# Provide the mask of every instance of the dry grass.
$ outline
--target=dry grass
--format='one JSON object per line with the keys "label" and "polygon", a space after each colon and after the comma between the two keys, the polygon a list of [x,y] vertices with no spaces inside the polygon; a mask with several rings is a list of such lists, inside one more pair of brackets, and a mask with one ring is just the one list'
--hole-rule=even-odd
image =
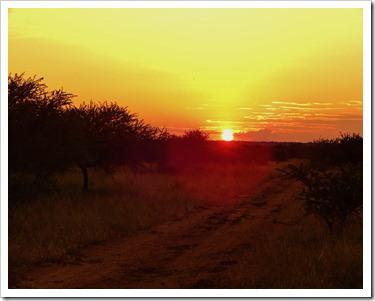
{"label": "dry grass", "polygon": [[333,236],[323,227],[314,220],[309,220],[300,225],[292,227],[280,227],[273,233],[267,233],[255,249],[251,261],[243,263],[243,269],[249,268],[253,270],[242,282],[243,287],[260,288],[286,289],[297,288],[303,289],[310,288],[362,288],[362,224],[360,219],[354,219],[348,225],[342,238]]}
{"label": "dry grass", "polygon": [[[11,276],[17,277],[17,266],[22,270],[26,266],[50,261],[73,260],[79,255],[79,250],[88,245],[125,236],[159,223],[183,216],[201,206],[212,206],[230,204],[240,195],[250,193],[273,171],[275,166],[247,166],[239,165],[211,166],[207,165],[197,170],[189,170],[173,175],[154,172],[146,172],[135,174],[125,169],[112,175],[96,172],[91,175],[91,191],[85,196],[80,191],[80,174],[72,173],[59,177],[59,192],[10,210],[9,253]],[[350,220],[342,238],[331,237],[326,229],[317,221],[310,218],[295,226],[275,225],[266,231],[257,234],[259,242],[249,253],[248,260],[241,262],[241,266],[224,279],[223,287],[260,288],[362,288],[362,221],[358,217]],[[288,209],[278,219],[291,220],[300,215],[300,202],[289,202]]]}
{"label": "dry grass", "polygon": [[23,205],[10,211],[9,256],[11,264],[23,264],[41,262],[48,260],[54,260],[74,254],[80,248],[86,245],[125,235],[171,218],[180,216],[194,209],[195,204],[183,190],[180,184],[170,176],[158,174],[133,174],[129,172],[122,172],[111,176],[100,173],[96,173],[91,177],[92,189],[87,195],[83,195],[79,190],[80,181],[79,174],[71,174],[60,177],[60,187],[64,187],[64,191]]}
{"label": "dry grass", "polygon": [[275,165],[276,164],[270,163],[267,165],[263,165],[251,164],[247,165],[241,164],[228,164],[221,166],[210,164],[206,164],[198,169],[186,170],[183,173],[177,174],[176,178],[183,186],[186,191],[201,203],[209,205],[226,205],[241,200],[240,196],[248,194],[253,191],[267,177],[273,172]]}
{"label": "dry grass", "polygon": [[113,174],[106,174],[102,172],[91,172],[90,177],[90,193],[83,195],[80,190],[81,180],[79,172],[71,172],[58,178],[58,185],[61,191],[11,209],[9,217],[9,265],[14,266],[73,258],[77,256],[77,251],[87,245],[124,236],[174,218],[181,217],[203,204],[221,204],[257,184],[263,177],[268,167],[254,166],[226,165],[228,166],[205,166],[198,171],[192,170],[174,175],[151,172],[134,173],[126,169],[120,171]]}

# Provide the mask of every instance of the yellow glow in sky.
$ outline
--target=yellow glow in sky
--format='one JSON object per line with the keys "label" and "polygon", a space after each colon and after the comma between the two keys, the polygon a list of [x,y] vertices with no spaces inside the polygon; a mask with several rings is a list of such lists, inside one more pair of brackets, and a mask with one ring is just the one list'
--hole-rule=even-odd
{"label": "yellow glow in sky", "polygon": [[233,129],[236,139],[305,141],[320,137],[335,136],[345,131],[362,133],[362,9],[242,9],[12,9],[9,13],[9,72],[43,76],[50,88],[63,88],[79,96],[75,101],[115,101],[126,106],[148,122],[158,126],[164,126],[177,133],[186,129],[199,127],[211,131],[213,138],[219,137],[223,129]]}

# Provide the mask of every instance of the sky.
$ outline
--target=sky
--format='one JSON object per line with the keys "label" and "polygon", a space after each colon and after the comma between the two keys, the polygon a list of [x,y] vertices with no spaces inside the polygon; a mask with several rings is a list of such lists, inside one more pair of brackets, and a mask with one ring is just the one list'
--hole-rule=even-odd
{"label": "sky", "polygon": [[113,101],[128,107],[130,111],[154,126],[164,127],[178,135],[187,130],[198,128],[209,132],[211,139],[219,139],[223,130],[233,130],[235,140],[266,141],[310,141],[320,137],[329,138],[337,136],[342,132],[353,132],[362,134],[362,9],[339,8],[335,9],[275,9],[234,8],[230,9],[10,9],[9,14],[9,72],[43,77],[50,89],[62,88],[77,95],[75,103],[94,101]]}

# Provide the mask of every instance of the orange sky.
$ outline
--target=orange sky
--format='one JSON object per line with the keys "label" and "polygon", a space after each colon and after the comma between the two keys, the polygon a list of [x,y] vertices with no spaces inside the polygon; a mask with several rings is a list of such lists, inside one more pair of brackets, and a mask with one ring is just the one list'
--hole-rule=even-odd
{"label": "orange sky", "polygon": [[9,14],[9,72],[43,76],[50,88],[63,88],[77,95],[76,101],[115,101],[125,106],[153,125],[165,127],[178,134],[189,128],[200,128],[211,132],[211,138],[216,139],[223,129],[233,129],[236,139],[249,140],[306,141],[316,138],[337,136],[341,132],[353,132],[362,133],[362,9],[254,9],[12,9]]}

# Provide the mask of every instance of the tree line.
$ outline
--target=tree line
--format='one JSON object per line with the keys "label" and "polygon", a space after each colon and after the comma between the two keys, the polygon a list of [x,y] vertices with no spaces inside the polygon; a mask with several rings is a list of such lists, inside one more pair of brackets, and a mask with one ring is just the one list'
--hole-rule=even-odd
{"label": "tree line", "polygon": [[218,141],[208,141],[208,134],[200,130],[189,130],[179,137],[170,133],[165,129],[153,126],[145,122],[126,107],[121,106],[114,102],[90,102],[77,105],[73,103],[74,95],[61,89],[49,90],[43,79],[36,77],[27,77],[23,74],[10,74],[8,78],[9,142],[9,196],[16,198],[22,193],[28,197],[34,192],[47,191],[52,185],[56,174],[75,167],[80,170],[82,177],[82,188],[86,193],[89,189],[89,171],[95,167],[108,171],[125,165],[135,169],[150,163],[157,166],[159,171],[171,171],[183,168],[197,168],[204,163],[237,163],[246,164],[253,163],[262,164],[271,161],[285,161],[295,158],[306,159],[322,168],[351,162],[358,165],[362,160],[362,138],[358,135],[344,135],[340,138],[329,140],[319,140],[312,143],[255,143],[243,142],[229,143]]}
{"label": "tree line", "polygon": [[34,177],[35,185],[43,185],[56,173],[74,166],[78,167],[82,173],[84,191],[88,191],[88,169],[95,167],[109,169],[114,166],[122,164],[134,165],[142,161],[147,161],[149,152],[141,151],[157,142],[171,138],[166,130],[151,126],[129,111],[127,107],[122,107],[115,103],[111,102],[81,104],[77,106],[73,104],[74,95],[61,89],[49,91],[42,78],[30,77],[26,78],[23,74],[11,74],[8,78],[9,132],[9,174],[26,173]]}

